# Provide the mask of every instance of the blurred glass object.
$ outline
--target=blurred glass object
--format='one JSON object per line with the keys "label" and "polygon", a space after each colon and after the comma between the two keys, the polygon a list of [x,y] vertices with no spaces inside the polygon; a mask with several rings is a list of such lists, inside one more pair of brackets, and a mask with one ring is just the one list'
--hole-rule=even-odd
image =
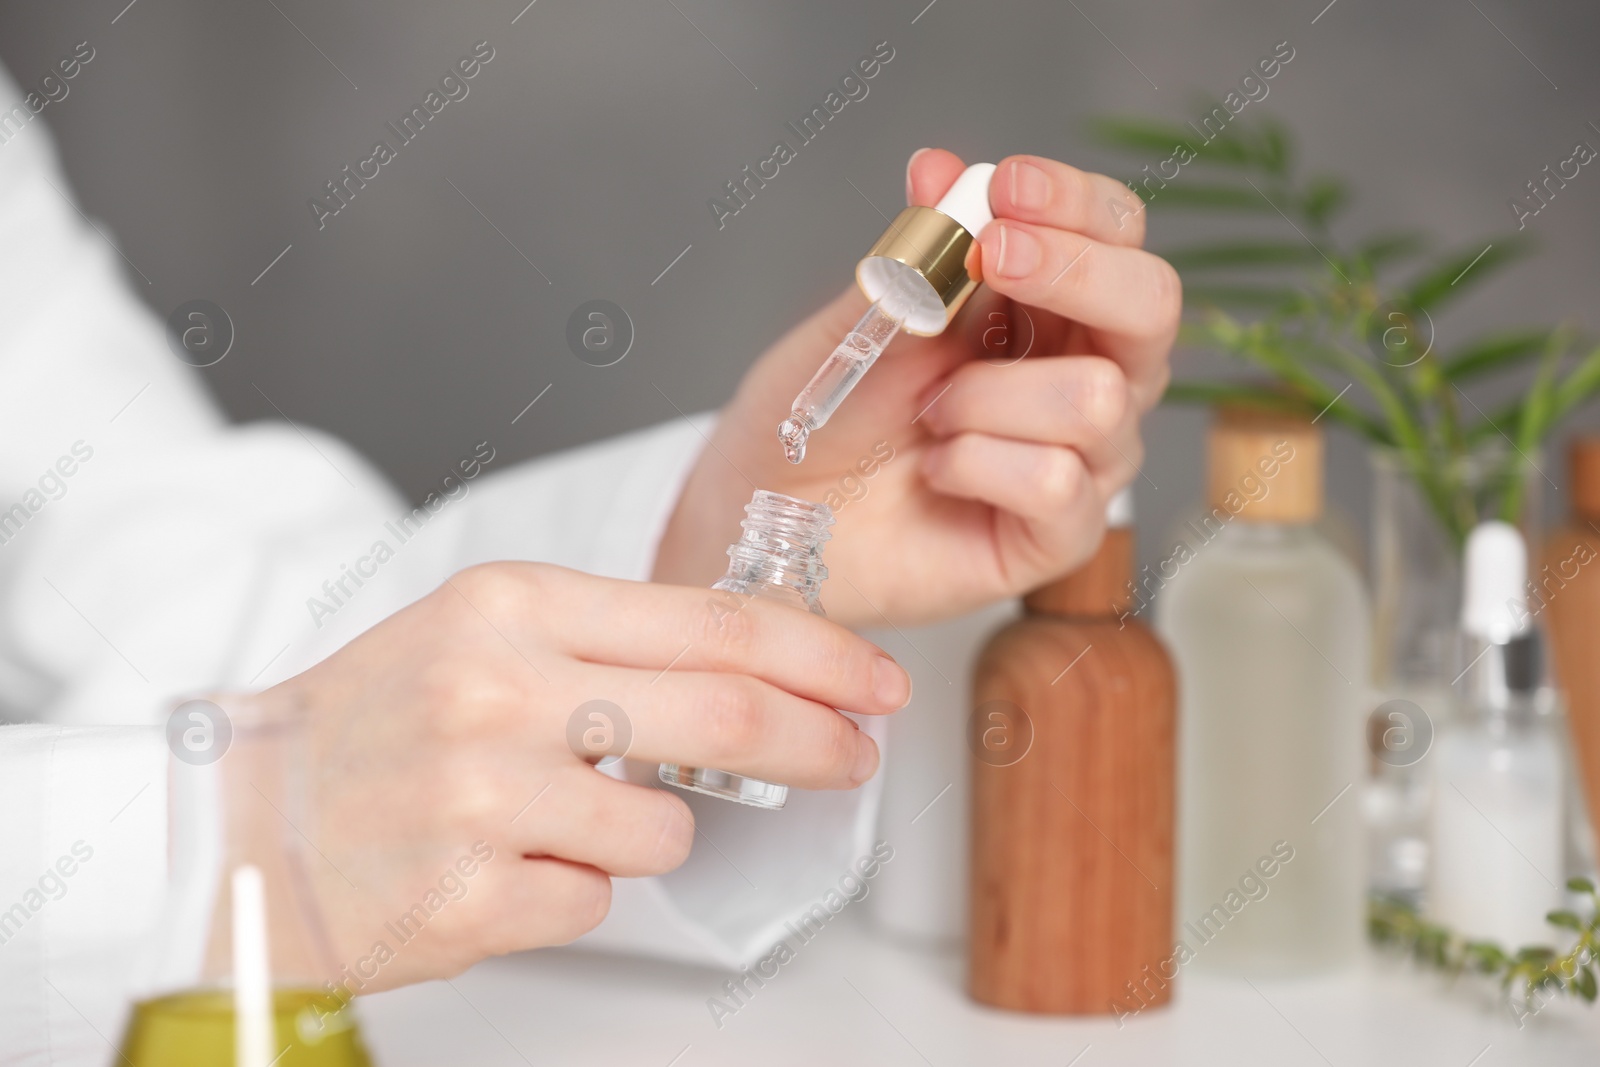
{"label": "blurred glass object", "polygon": [[348,999],[332,984],[338,965],[303,856],[300,827],[307,826],[299,777],[304,728],[297,713],[249,696],[225,701],[193,700],[179,706],[169,721],[169,889],[116,1062],[136,1067],[366,1067],[370,1062]]}
{"label": "blurred glass object", "polygon": [[[1372,449],[1372,580],[1374,615],[1374,709],[1368,723],[1369,779],[1364,805],[1369,829],[1369,883],[1371,891],[1419,906],[1429,875],[1428,815],[1432,796],[1425,762],[1437,731],[1449,723],[1453,703],[1452,682],[1460,670],[1457,654],[1461,600],[1461,541],[1456,532],[1493,516],[1507,496],[1508,481],[1518,481],[1522,532],[1530,544],[1538,544],[1541,480],[1534,455],[1523,462],[1508,462],[1504,443],[1493,443],[1431,480],[1417,477],[1413,462],[1394,450]],[[1429,500],[1424,485],[1436,485],[1448,500]],[[1439,516],[1444,505],[1458,520],[1448,528]]]}

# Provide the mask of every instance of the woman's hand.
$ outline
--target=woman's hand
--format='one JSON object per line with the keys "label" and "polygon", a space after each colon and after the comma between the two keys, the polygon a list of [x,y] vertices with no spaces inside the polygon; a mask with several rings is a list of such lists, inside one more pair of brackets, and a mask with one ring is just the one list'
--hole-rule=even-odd
{"label": "woman's hand", "polygon": [[[995,220],[981,234],[975,263],[985,286],[940,337],[899,337],[827,424],[814,433],[805,462],[788,465],[774,434],[794,397],[867,306],[854,286],[778,342],[747,374],[687,483],[658,555],[657,579],[707,585],[723,571],[722,548],[736,537],[740,510],[755,486],[815,501],[845,500],[825,556],[832,578],[824,598],[832,617],[851,625],[922,621],[954,614],[1034,587],[1082,565],[1099,543],[1107,499],[1134,478],[1143,453],[1137,426],[1165,389],[1182,300],[1178,274],[1162,260],[1142,250],[1144,206],[1122,183],[1041,158],[1018,155],[1000,163],[990,190]],[[935,204],[964,168],[960,158],[940,150],[923,150],[908,166],[908,200]]]}
{"label": "woman's hand", "polygon": [[[714,767],[810,789],[849,789],[871,777],[879,762],[875,743],[835,709],[884,714],[907,704],[911,683],[903,670],[875,646],[832,622],[781,604],[700,590],[602,579],[539,563],[498,563],[471,568],[265,696],[303,707],[309,731],[308,788],[318,822],[307,837],[341,962],[367,991],[457,972],[486,956],[569,941],[596,925],[609,908],[611,876],[659,875],[684,862],[695,833],[690,811],[678,794],[610,779],[591,764],[622,751],[653,771],[659,761]],[[446,902],[404,943],[394,931],[431,890]],[[616,705],[601,712],[607,724],[578,709],[596,699]]]}

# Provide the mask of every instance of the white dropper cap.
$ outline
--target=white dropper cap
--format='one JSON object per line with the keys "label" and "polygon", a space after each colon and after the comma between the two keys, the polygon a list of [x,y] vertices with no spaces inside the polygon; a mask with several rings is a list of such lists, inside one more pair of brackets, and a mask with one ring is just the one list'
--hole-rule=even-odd
{"label": "white dropper cap", "polygon": [[991,163],[979,163],[968,166],[934,208],[952,218],[976,238],[993,218],[989,197],[989,187],[997,166]]}
{"label": "white dropper cap", "polygon": [[1106,513],[1106,524],[1109,529],[1132,527],[1135,517],[1133,488],[1129,485],[1113,496],[1108,503]]}
{"label": "white dropper cap", "polygon": [[1503,644],[1531,630],[1525,590],[1528,568],[1526,543],[1516,527],[1502,521],[1486,521],[1475,527],[1467,539],[1463,572],[1462,628],[1470,636],[1496,644]]}

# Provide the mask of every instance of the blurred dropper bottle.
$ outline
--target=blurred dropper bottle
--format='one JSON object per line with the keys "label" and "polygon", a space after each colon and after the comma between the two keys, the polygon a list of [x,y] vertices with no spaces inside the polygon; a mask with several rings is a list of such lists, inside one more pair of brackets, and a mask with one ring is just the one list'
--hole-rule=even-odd
{"label": "blurred dropper bottle", "polygon": [[791,463],[802,462],[810,434],[824,425],[900,330],[927,337],[941,333],[982,280],[968,270],[969,256],[980,232],[993,219],[988,189],[996,167],[986,162],[969,166],[935,207],[909,206],[900,213],[857,266],[856,283],[873,303],[793,402],[791,415],[779,425],[778,436]]}
{"label": "blurred dropper bottle", "polygon": [[1133,614],[1134,539],[1131,490],[1123,490],[1108,507],[1106,537],[1086,566],[1027,595],[1024,616],[997,632],[979,654],[974,683],[970,930],[968,988],[975,1000],[1002,1008],[1035,1013],[1106,1014],[1168,1000],[1172,975],[1153,972],[1172,956],[1176,681],[1171,660],[1153,632]]}
{"label": "blurred dropper bottle", "polygon": [[302,802],[304,724],[298,712],[270,706],[258,696],[180,704],[168,736],[173,755],[169,765],[169,848],[171,871],[166,900],[138,982],[141,986],[115,1062],[133,1067],[358,1067],[370,1065],[349,1001],[356,990],[338,982],[340,968],[312,888],[298,827],[310,827]]}
{"label": "blurred dropper bottle", "polygon": [[1194,968],[1254,976],[1312,973],[1355,963],[1364,943],[1365,880],[1361,798],[1371,639],[1370,614],[1362,582],[1349,561],[1315,529],[1323,507],[1323,437],[1318,427],[1304,419],[1240,408],[1217,411],[1208,439],[1209,512],[1189,526],[1196,538],[1142,581],[1141,596],[1154,598],[1159,629],[1174,657],[1180,684],[1179,937],[1194,955]]}
{"label": "blurred dropper bottle", "polygon": [[1517,527],[1491,520],[1473,528],[1465,548],[1461,626],[1461,674],[1455,683],[1456,703],[1451,721],[1440,729],[1429,759],[1432,765],[1431,870],[1425,910],[1430,918],[1470,940],[1489,939],[1510,950],[1550,939],[1545,914],[1560,906],[1565,875],[1564,773],[1552,715],[1545,714],[1539,638],[1527,606],[1527,547]]}

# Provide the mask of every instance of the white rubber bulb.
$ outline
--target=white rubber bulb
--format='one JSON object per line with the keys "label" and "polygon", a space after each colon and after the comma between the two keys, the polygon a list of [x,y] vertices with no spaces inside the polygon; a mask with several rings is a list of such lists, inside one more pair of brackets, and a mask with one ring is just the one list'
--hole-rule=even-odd
{"label": "white rubber bulb", "polygon": [[1466,545],[1463,572],[1462,627],[1469,635],[1495,643],[1504,643],[1530,629],[1525,588],[1528,574],[1527,548],[1521,533],[1516,527],[1502,521],[1486,521],[1471,530]]}
{"label": "white rubber bulb", "polygon": [[935,206],[936,210],[952,218],[976,238],[993,218],[989,197],[990,184],[997,166],[991,163],[976,163],[968,167]]}

